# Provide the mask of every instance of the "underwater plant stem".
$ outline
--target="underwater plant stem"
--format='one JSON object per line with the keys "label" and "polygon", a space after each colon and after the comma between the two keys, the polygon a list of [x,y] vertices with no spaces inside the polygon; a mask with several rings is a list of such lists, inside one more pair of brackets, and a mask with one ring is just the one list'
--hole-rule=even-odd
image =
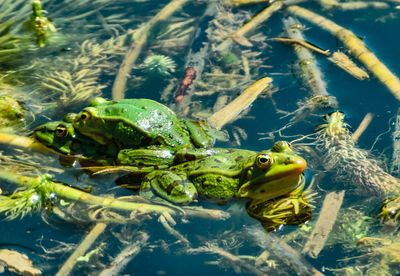
{"label": "underwater plant stem", "polygon": [[353,141],[355,141],[356,142],[367,128],[371,122],[373,118],[373,114],[371,113],[367,113],[356,130],[353,133],[351,137],[352,137]]}
{"label": "underwater plant stem", "polygon": [[103,233],[107,226],[107,224],[105,223],[100,222],[96,224],[95,225],[82,241],[56,274],[56,276],[65,276],[70,274],[70,273],[73,269],[79,257],[84,255],[87,250],[89,249],[99,236]]}
{"label": "underwater plant stem", "polygon": [[[294,49],[299,60],[299,66],[302,78],[309,89],[314,96],[328,96],[329,94],[326,88],[326,84],[322,78],[322,74],[315,59],[313,55],[309,49],[294,43]],[[290,18],[283,19],[283,23],[287,34],[288,34],[289,38],[294,39],[298,41],[305,41],[301,31],[299,27],[297,27],[301,25],[292,17],[288,17]]]}
{"label": "underwater plant stem", "polygon": [[0,144],[10,145],[13,146],[22,148],[26,148],[30,149],[44,153],[47,153],[54,152],[49,149],[34,139],[29,137],[21,136],[8,133],[0,133]]}
{"label": "underwater plant stem", "polygon": [[256,100],[259,95],[269,88],[272,81],[272,79],[268,77],[265,77],[258,80],[253,83],[243,91],[240,95],[227,105],[220,110],[216,112],[208,119],[209,123],[215,127],[215,128],[220,129],[228,123],[236,119],[241,112],[247,108]]}
{"label": "underwater plant stem", "polygon": [[161,10],[149,21],[144,25],[138,29],[134,36],[134,40],[132,45],[126,54],[115,79],[112,89],[112,98],[116,100],[124,98],[127,79],[132,69],[142,50],[147,43],[149,32],[153,29],[155,25],[161,21],[165,20],[171,16],[175,11],[182,7],[186,3],[190,1],[186,0],[173,0],[168,4]]}
{"label": "underwater plant stem", "polygon": [[[77,201],[91,205],[98,205],[102,207],[116,210],[133,212],[134,211],[142,213],[156,213],[160,214],[167,213],[171,215],[180,215],[178,210],[165,206],[150,204],[131,202],[121,200],[111,197],[104,197],[93,195],[58,182],[51,181],[53,192],[57,194],[58,197],[73,201]],[[29,188],[40,180],[40,177],[32,177],[15,174],[2,170],[0,170],[0,179],[25,187]],[[200,209],[192,210],[189,209],[185,214],[192,216],[219,220],[228,218],[229,214],[219,210]]]}
{"label": "underwater plant stem", "polygon": [[[231,34],[224,42],[217,46],[216,50],[222,52],[228,49],[231,45],[233,40],[234,40],[240,44],[245,44],[240,41],[248,41],[244,36],[250,32],[270,18],[276,11],[280,10],[284,6],[283,1],[279,0],[274,2],[267,7],[255,16],[248,22],[239,29]],[[247,42],[248,46],[252,44],[249,42]]]}
{"label": "underwater plant stem", "polygon": [[313,230],[303,248],[302,253],[308,255],[313,258],[317,258],[324,246],[335,223],[338,214],[342,205],[345,191],[341,191],[339,192],[332,192],[326,195],[318,218]]}
{"label": "underwater plant stem", "polygon": [[298,6],[289,6],[287,9],[290,13],[309,21],[328,31],[342,41],[344,45],[348,48],[355,58],[360,60],[365,66],[368,69],[382,82],[397,99],[400,100],[400,80],[374,55],[354,33],[343,27],[338,25],[332,21],[313,12]]}

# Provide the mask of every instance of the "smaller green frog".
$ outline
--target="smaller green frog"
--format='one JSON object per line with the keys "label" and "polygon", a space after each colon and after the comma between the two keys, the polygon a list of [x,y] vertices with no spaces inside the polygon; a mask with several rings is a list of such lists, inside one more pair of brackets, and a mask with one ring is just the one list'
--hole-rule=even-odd
{"label": "smaller green frog", "polygon": [[35,128],[33,134],[34,138],[47,147],[63,155],[70,156],[74,156],[104,163],[104,158],[108,159],[107,164],[114,164],[113,158],[114,160],[117,155],[117,149],[110,145],[101,145],[95,142],[91,139],[82,135],[74,129],[70,118],[74,118],[73,114],[68,114],[63,121],[55,121],[46,123]]}
{"label": "smaller green frog", "polygon": [[[289,193],[304,183],[303,171],[306,167],[306,161],[292,151],[288,143],[284,142],[277,142],[271,149],[259,152],[237,149],[215,149],[211,151],[203,149],[193,149],[190,154],[192,161],[181,160],[180,164],[172,166],[165,170],[155,170],[145,175],[141,185],[141,191],[152,191],[159,196],[173,203],[182,204],[187,204],[193,201],[198,195],[219,201],[224,201],[234,198],[246,198],[252,200],[266,201]],[[187,154],[178,152],[177,156],[188,158]],[[198,152],[198,157],[192,154]]]}

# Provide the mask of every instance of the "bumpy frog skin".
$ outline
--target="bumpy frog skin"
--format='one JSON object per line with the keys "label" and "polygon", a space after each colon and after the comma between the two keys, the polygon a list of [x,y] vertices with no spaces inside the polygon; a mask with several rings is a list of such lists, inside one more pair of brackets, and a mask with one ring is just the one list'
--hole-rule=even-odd
{"label": "bumpy frog skin", "polygon": [[169,201],[175,203],[187,204],[194,200],[198,194],[205,197],[224,201],[235,197],[256,200],[266,200],[287,194],[303,183],[303,177],[302,173],[306,167],[306,161],[292,151],[286,142],[277,142],[272,149],[259,152],[237,149],[214,149],[207,153],[203,149],[191,150],[199,153],[200,159],[185,162],[171,167],[167,170],[156,170],[147,174],[142,182],[142,190],[152,188],[156,194]]}
{"label": "bumpy frog skin", "polygon": [[220,138],[218,134],[213,133],[212,128],[205,123],[198,123],[191,121],[178,119],[175,113],[167,107],[157,102],[147,99],[124,99],[116,101],[110,101],[100,98],[96,98],[91,102],[90,106],[83,109],[74,120],[73,125],[80,133],[91,138],[101,144],[113,143],[117,144],[120,149],[131,148],[141,148],[153,145],[158,145],[175,151],[182,148],[203,147],[208,147],[213,145],[215,138]]}

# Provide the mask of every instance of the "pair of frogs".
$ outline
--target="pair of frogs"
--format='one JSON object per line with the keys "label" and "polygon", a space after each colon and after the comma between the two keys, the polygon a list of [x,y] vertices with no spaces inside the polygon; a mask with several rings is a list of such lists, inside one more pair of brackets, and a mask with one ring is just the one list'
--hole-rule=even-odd
{"label": "pair of frogs", "polygon": [[150,191],[170,202],[180,204],[189,204],[199,195],[219,201],[224,201],[234,198],[246,198],[253,202],[262,202],[285,195],[301,187],[304,183],[303,172],[306,167],[306,161],[292,151],[289,144],[285,142],[277,142],[271,149],[258,152],[240,149],[212,148],[216,139],[224,139],[224,133],[214,129],[205,122],[178,118],[174,112],[160,103],[147,99],[126,99],[115,101],[108,101],[102,98],[96,98],[78,114],[67,115],[63,121],[49,122],[34,129],[34,137],[43,144],[65,155],[80,155],[94,161],[129,166],[131,172],[142,175],[140,182],[141,190]]}

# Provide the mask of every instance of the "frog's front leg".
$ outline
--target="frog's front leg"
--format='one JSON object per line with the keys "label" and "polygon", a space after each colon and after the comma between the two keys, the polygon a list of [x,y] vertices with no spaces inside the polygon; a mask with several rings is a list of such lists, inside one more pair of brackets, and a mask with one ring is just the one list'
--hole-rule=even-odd
{"label": "frog's front leg", "polygon": [[197,196],[197,191],[193,183],[188,180],[187,176],[183,174],[179,175],[170,171],[166,171],[156,170],[146,175],[143,181],[141,188],[142,191],[151,190],[157,195],[164,199],[176,204],[187,204],[195,200]]}
{"label": "frog's front leg", "polygon": [[136,166],[152,166],[167,165],[171,165],[174,159],[174,155],[172,151],[166,148],[159,147],[161,148],[130,149],[124,149],[119,151],[117,159],[119,164],[125,165]]}

